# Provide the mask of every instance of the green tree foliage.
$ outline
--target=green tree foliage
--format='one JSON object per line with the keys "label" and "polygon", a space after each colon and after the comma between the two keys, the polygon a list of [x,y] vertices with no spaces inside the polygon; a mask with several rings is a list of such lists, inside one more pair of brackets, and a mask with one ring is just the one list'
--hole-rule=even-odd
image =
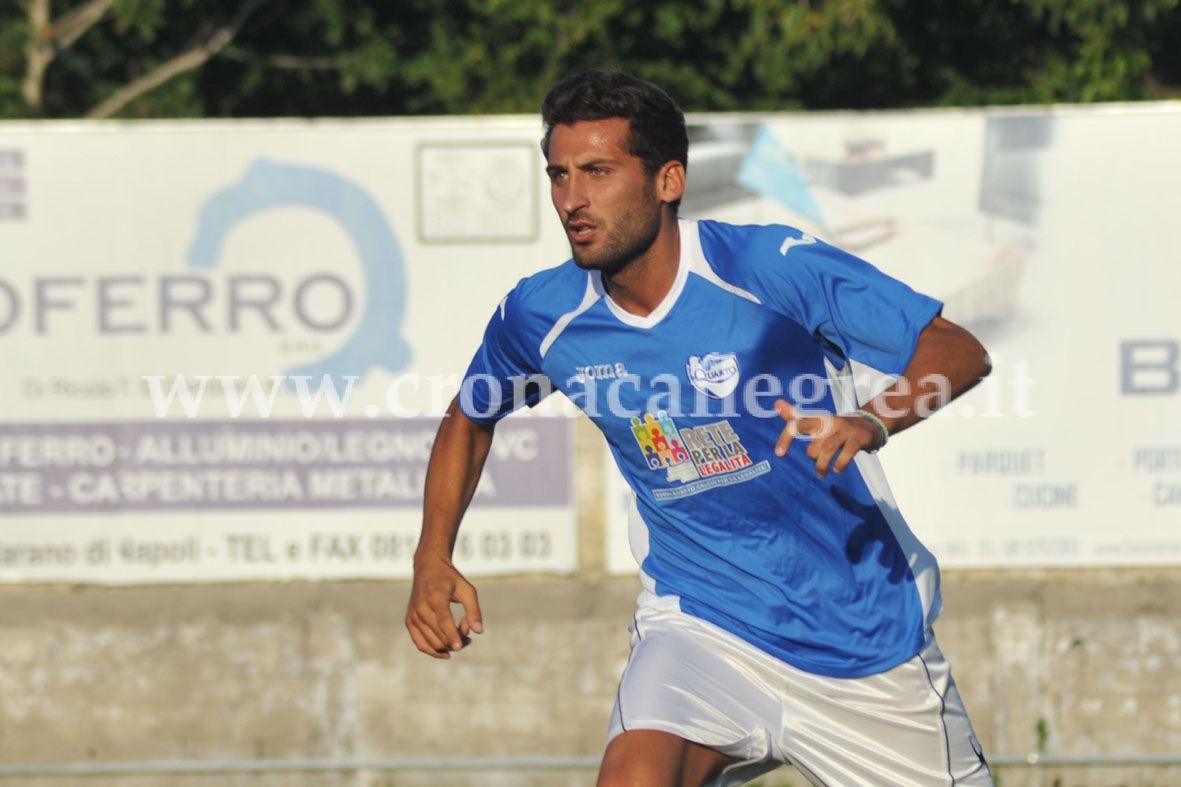
{"label": "green tree foliage", "polygon": [[960,0],[954,2],[886,0],[900,29],[906,31],[908,50],[927,66],[915,72],[916,101],[934,104],[990,104],[1111,101],[1169,97],[1180,86],[1176,67],[1181,18],[1177,0]]}
{"label": "green tree foliage", "polygon": [[645,0],[606,0],[577,4],[544,0],[0,0],[0,117],[158,117],[327,116],[533,112],[548,86],[564,74],[590,67],[615,66],[663,83],[687,109],[698,111],[852,108],[1134,100],[1181,96],[1181,11],[1178,0]]}

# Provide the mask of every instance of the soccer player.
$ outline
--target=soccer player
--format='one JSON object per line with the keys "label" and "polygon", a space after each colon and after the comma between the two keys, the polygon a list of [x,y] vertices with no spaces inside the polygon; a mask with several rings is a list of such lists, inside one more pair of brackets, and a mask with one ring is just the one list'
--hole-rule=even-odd
{"label": "soccer player", "polygon": [[[600,429],[635,495],[630,534],[643,582],[631,631],[631,654],[620,684],[599,776],[599,785],[737,785],[789,762],[817,786],[927,787],[994,783],[946,663],[930,630],[940,607],[937,563],[908,529],[892,500],[874,451],[988,374],[987,353],[969,333],[940,316],[941,305],[837,248],[788,226],[743,226],[679,219],[678,206],[685,187],[688,142],[683,113],[661,88],[627,74],[595,71],[556,84],[543,103],[545,153],[554,206],[570,240],[573,259],[521,281],[497,307],[458,395],[439,430],[427,473],[423,524],[406,624],[419,650],[446,659],[483,628],[476,592],[450,561],[457,531],[482,470],[497,421],[522,404],[534,404],[550,384],[577,402]],[[889,389],[860,404],[850,377],[854,359],[897,379]],[[453,601],[465,609],[457,624],[449,608]]]}

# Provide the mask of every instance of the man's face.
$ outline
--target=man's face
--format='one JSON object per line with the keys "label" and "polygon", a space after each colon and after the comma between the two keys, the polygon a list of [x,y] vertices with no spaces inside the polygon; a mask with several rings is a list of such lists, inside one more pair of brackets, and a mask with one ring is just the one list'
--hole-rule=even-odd
{"label": "man's face", "polygon": [[654,178],[645,174],[641,160],[628,151],[629,120],[616,118],[555,126],[551,135],[548,152],[547,171],[551,181],[551,198],[569,238],[575,262],[584,269],[601,271],[609,275],[617,273],[649,249],[660,231],[662,204],[656,193]]}

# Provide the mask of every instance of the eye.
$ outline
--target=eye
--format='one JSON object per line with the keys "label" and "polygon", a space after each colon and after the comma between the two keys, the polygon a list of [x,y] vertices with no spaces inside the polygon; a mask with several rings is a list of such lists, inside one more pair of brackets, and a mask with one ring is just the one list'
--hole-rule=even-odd
{"label": "eye", "polygon": [[590,171],[594,175],[599,176],[608,174],[608,169],[601,167],[592,167]]}

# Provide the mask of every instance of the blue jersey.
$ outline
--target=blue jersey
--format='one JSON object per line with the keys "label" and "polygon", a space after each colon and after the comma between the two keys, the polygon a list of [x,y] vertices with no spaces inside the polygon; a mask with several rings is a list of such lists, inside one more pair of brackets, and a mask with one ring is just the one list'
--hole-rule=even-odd
{"label": "blue jersey", "polygon": [[795,667],[821,675],[856,678],[890,668],[918,654],[939,605],[936,561],[910,533],[891,497],[876,457],[863,453],[844,471],[819,478],[803,439],[796,439],[785,457],[775,457],[774,446],[785,424],[772,409],[776,398],[828,413],[856,410],[850,360],[895,376],[909,363],[920,331],[938,314],[942,305],[880,272],[864,261],[788,226],[736,226],[717,222],[680,220],[681,257],[676,282],[660,306],[644,318],[625,312],[605,294],[599,273],[580,269],[573,261],[524,279],[500,303],[465,379],[460,398],[465,415],[486,424],[539,397],[547,382],[577,403],[603,432],[621,472],[635,493],[632,542],[645,588],[686,612],[714,623]]}

